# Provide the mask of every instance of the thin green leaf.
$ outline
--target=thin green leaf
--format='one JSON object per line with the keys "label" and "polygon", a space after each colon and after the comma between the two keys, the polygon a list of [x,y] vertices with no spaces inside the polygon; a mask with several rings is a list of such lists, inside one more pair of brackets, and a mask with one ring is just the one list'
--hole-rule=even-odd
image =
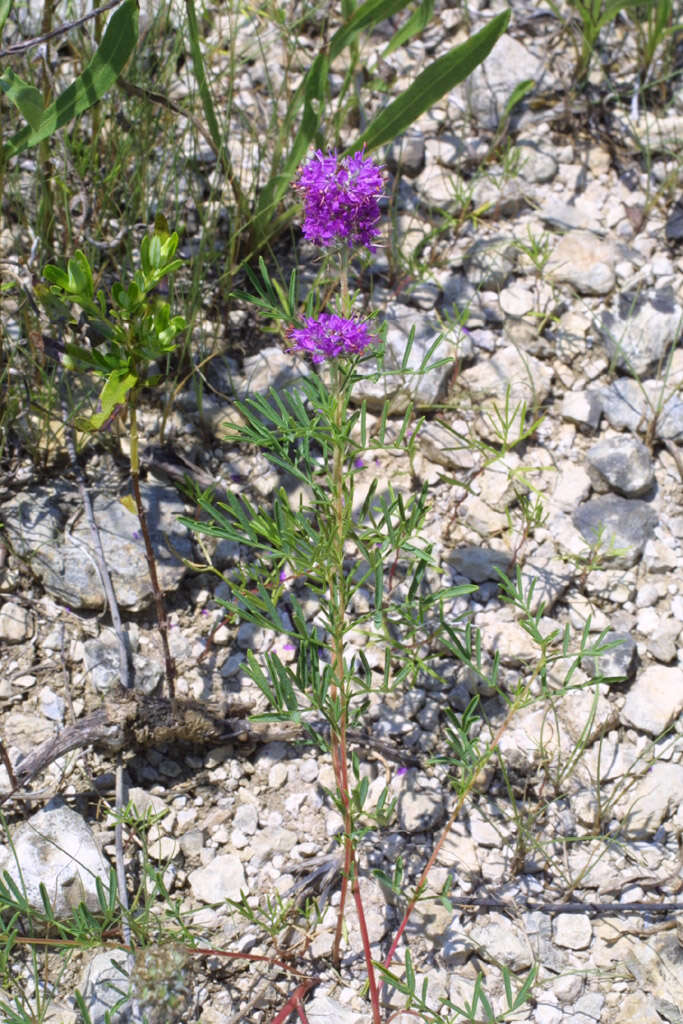
{"label": "thin green leaf", "polygon": [[527,94],[535,88],[536,84],[535,80],[524,80],[515,87],[506,104],[503,114],[503,122],[509,117],[517,104],[523,100]]}
{"label": "thin green leaf", "polygon": [[537,967],[535,964],[530,970],[528,975],[519,991],[513,1003],[509,1007],[510,1010],[517,1010],[527,1002],[531,988],[536,978],[537,972]]}
{"label": "thin green leaf", "polygon": [[407,6],[407,0],[367,0],[354,11],[350,20],[335,33],[329,43],[330,60],[333,61],[360,31],[391,17]]}
{"label": "thin green leaf", "polygon": [[[284,195],[320,126],[320,116],[323,106],[329,71],[329,62],[325,53],[319,53],[305,78],[303,98],[304,110],[300,126],[282,170],[270,179],[259,194],[254,213],[253,228],[254,243],[257,247],[271,232],[273,211]],[[319,104],[321,109],[318,113],[314,108],[314,103]]]}
{"label": "thin green leaf", "polygon": [[199,41],[199,29],[194,0],[185,0],[185,4],[188,22],[188,32],[193,65],[193,71],[197,84],[208,129],[217,154],[220,154],[223,148],[221,132],[217,121],[213,99],[210,92]]}
{"label": "thin green leaf", "polygon": [[45,111],[37,128],[29,126],[14,135],[4,146],[4,157],[11,157],[46,139],[101,99],[115,83],[134,50],[138,35],[138,0],[125,0],[111,17],[101,42],[90,63],[78,77]]}
{"label": "thin green leaf", "polygon": [[434,9],[434,0],[422,0],[422,2],[406,22],[395,34],[382,54],[383,60],[414,36],[423,31],[427,26],[432,17]]}
{"label": "thin green leaf", "polygon": [[510,11],[504,11],[466,42],[438,59],[415,79],[405,92],[378,114],[365,131],[347,148],[346,152],[354,152],[363,147],[369,152],[394,139],[408,128],[423,113],[429,109],[484,61],[508,25]]}

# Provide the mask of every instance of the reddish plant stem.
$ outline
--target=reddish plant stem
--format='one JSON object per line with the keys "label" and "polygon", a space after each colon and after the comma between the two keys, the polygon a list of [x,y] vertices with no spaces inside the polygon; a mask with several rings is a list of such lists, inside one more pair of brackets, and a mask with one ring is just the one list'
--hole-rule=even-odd
{"label": "reddish plant stem", "polygon": [[[428,876],[453,825],[459,816],[465,801],[470,793],[476,777],[493,755],[499,743],[502,736],[507,729],[517,709],[520,697],[510,707],[503,722],[498,729],[485,755],[477,767],[477,771],[473,772],[469,781],[463,790],[442,832],[422,873],[384,962],[385,969],[389,969],[401,938],[421,894],[426,886]],[[531,679],[524,688],[524,693],[527,693],[536,674],[535,672]]]}
{"label": "reddish plant stem", "polygon": [[315,978],[302,982],[295,990],[287,1001],[285,1005],[272,1020],[270,1024],[283,1024],[295,1009],[303,1024],[308,1024],[308,1019],[305,1013],[302,1001],[308,991],[316,985],[319,979]]}
{"label": "reddish plant stem", "polygon": [[354,896],[366,965],[373,1016],[373,1024],[381,1024],[381,1013],[378,987],[371,952],[370,942],[360,890],[358,875],[353,863],[354,871],[352,885],[352,891]]}

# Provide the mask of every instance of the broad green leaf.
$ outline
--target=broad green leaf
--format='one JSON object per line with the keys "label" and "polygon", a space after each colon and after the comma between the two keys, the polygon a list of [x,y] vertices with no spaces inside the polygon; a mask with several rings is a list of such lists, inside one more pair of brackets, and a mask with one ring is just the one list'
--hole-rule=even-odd
{"label": "broad green leaf", "polygon": [[510,15],[510,11],[504,11],[493,19],[469,40],[438,59],[415,79],[405,92],[381,111],[364,132],[347,148],[346,152],[354,152],[363,147],[369,152],[394,139],[402,133],[423,113],[434,105],[444,95],[462,81],[480,64],[484,61],[507,26]]}
{"label": "broad green leaf", "polygon": [[12,0],[0,0],[0,31],[2,30],[11,10],[12,6]]}
{"label": "broad green leaf", "polygon": [[33,129],[38,128],[44,112],[44,104],[42,95],[36,87],[26,82],[8,68],[0,80],[0,88],[17,107],[24,118]]}
{"label": "broad green leaf", "polygon": [[134,50],[138,33],[138,0],[125,0],[110,19],[101,42],[90,63],[78,77],[44,112],[37,128],[30,125],[14,135],[4,146],[4,157],[11,157],[42,141],[67,124],[101,99],[114,84]]}
{"label": "broad green leaf", "polygon": [[125,404],[129,393],[137,383],[138,379],[135,375],[129,373],[127,369],[122,369],[111,373],[102,390],[100,397],[101,411],[92,415],[82,422],[87,425],[87,429],[97,430],[107,421],[116,407]]}
{"label": "broad green leaf", "polygon": [[425,29],[432,17],[434,9],[434,0],[422,0],[419,6],[404,25],[397,31],[382,54],[382,57],[385,58],[414,36]]}

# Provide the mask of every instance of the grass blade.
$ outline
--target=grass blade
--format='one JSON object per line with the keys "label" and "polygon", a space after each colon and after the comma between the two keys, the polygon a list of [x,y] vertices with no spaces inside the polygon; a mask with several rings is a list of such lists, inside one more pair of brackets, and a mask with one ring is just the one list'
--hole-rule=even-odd
{"label": "grass blade", "polygon": [[9,158],[48,138],[101,99],[114,84],[134,50],[138,36],[138,0],[125,0],[111,17],[101,42],[91,61],[78,78],[68,86],[44,112],[38,126],[34,128],[30,124],[12,137],[3,148],[4,157]]}
{"label": "grass blade", "polygon": [[354,152],[363,147],[369,152],[391,141],[403,132],[423,113],[429,109],[446,93],[467,77],[488,55],[508,24],[510,12],[504,11],[466,42],[438,59],[415,79],[406,91],[377,115],[368,127],[347,149],[347,153]]}

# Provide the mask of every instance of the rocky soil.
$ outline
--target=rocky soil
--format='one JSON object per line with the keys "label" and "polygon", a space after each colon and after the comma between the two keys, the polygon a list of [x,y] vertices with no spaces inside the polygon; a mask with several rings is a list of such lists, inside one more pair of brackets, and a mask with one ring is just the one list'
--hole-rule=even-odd
{"label": "rocky soil", "polygon": [[[603,70],[597,57],[588,92],[566,102],[573,50],[550,11],[514,2],[511,28],[487,62],[385,153],[392,217],[405,255],[436,227],[419,263],[398,272],[395,247],[380,250],[363,279],[369,303],[387,319],[387,369],[399,363],[412,327],[415,366],[445,328],[434,355],[449,362],[416,381],[393,374],[362,394],[375,416],[387,396],[398,415],[412,397],[425,415],[414,461],[391,455],[366,467],[361,492],[376,477],[406,491],[427,482],[433,510],[423,530],[449,580],[479,585],[455,607],[481,629],[484,654],[500,658],[502,687],[512,690],[538,651],[501,595],[496,569],[518,565],[543,609],[542,630],[566,629],[574,646],[584,630],[620,642],[607,655],[583,663],[571,679],[575,689],[522,711],[500,743],[501,758],[451,831],[407,935],[419,980],[429,979],[429,1002],[464,1004],[482,970],[496,1008],[505,1005],[501,966],[520,976],[539,963],[532,1001],[510,1019],[538,1024],[672,1024],[683,1019],[683,486],[683,217],[675,196],[683,164],[683,88],[675,77],[668,101],[648,110],[604,97],[634,89],[634,39],[625,20],[610,27],[613,64]],[[281,937],[284,946],[301,943],[300,968],[322,978],[307,1007],[309,1024],[369,1022],[357,925],[350,913],[341,978],[329,969],[340,819],[326,792],[334,780],[329,757],[292,741],[266,739],[190,748],[171,746],[124,753],[130,796],[140,811],[168,812],[150,832],[150,855],[204,948],[277,954],[260,930],[233,913],[225,899],[321,894],[322,918],[302,930]],[[13,764],[102,702],[118,683],[117,651],[77,486],[66,459],[53,448],[41,468],[24,451],[5,463],[0,506],[4,558],[0,574],[0,695],[2,739]],[[216,321],[207,284],[206,318],[218,341],[202,403],[190,389],[178,395],[163,450],[156,447],[161,412],[151,404],[142,414],[148,469],[144,492],[168,604],[180,695],[201,701],[262,700],[243,672],[247,651],[293,657],[280,638],[246,624],[234,629],[222,624],[226,584],[189,566],[210,560],[227,573],[244,555],[228,541],[210,545],[178,524],[178,514],[197,514],[173,485],[185,471],[266,504],[282,481],[258,453],[229,448],[221,439],[232,396],[283,388],[311,369],[262,336],[242,359],[230,343],[250,322],[242,310]],[[441,678],[373,704],[367,728],[405,754],[405,769],[365,749],[361,762],[375,800],[386,783],[398,801],[395,819],[367,837],[361,863],[371,939],[379,959],[400,921],[400,907],[371,873],[404,859],[407,884],[418,876],[455,800],[445,768],[428,760],[444,750],[445,709],[462,713],[480,685],[472,674],[444,661]],[[40,907],[40,879],[64,913],[82,898],[96,910],[95,876],[106,877],[114,856],[112,820],[103,815],[101,797],[112,803],[113,755],[75,750],[51,764],[33,784],[31,800],[4,804],[27,890]],[[150,694],[164,676],[137,519],[123,503],[126,464],[115,436],[89,446],[83,462],[110,571],[133,651],[136,686]],[[269,965],[229,966],[217,956],[196,960],[168,947],[155,961],[166,995],[176,985],[178,1005],[150,1021],[270,1021],[296,984]],[[94,1023],[105,1020],[112,952],[76,957],[55,990],[55,1021],[77,1021],[72,988],[83,990]],[[393,94],[465,33],[460,10],[440,5],[424,37],[386,59]],[[512,432],[543,416],[532,436],[492,464],[485,446],[500,447],[495,411],[507,403]],[[527,78],[537,86],[509,125],[509,149],[490,148],[511,90]],[[25,259],[28,238],[18,225],[2,227],[0,259]],[[259,59],[244,69],[245,104],[259,92]],[[7,298],[5,334],[19,348],[21,321]],[[189,260],[198,249],[201,227],[198,216],[181,241]],[[216,171],[208,160],[199,172],[216,203]],[[16,875],[15,856],[8,845],[0,848],[0,867]],[[385,25],[368,43],[368,60],[392,33]],[[17,975],[32,996],[31,964],[17,960]],[[483,693],[490,718],[504,715],[495,695]],[[222,39],[221,17],[216,13],[206,43]],[[523,511],[539,501],[544,513],[530,524]],[[397,1011],[403,997],[387,988],[387,1003]],[[136,970],[146,978],[151,966],[141,953]],[[451,880],[451,906],[436,898]],[[492,10],[472,15],[475,29]]]}

